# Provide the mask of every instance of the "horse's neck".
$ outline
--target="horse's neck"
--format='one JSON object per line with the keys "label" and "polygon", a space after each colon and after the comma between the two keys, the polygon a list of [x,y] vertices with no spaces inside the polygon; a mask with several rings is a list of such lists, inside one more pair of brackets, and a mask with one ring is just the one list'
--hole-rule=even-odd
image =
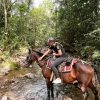
{"label": "horse's neck", "polygon": [[37,62],[41,69],[44,69],[42,68],[46,67],[46,61],[42,61],[44,60]]}
{"label": "horse's neck", "polygon": [[38,59],[40,56],[36,53],[35,57],[36,59],[37,64],[39,65],[41,69],[46,66],[46,61],[44,60],[38,61]]}

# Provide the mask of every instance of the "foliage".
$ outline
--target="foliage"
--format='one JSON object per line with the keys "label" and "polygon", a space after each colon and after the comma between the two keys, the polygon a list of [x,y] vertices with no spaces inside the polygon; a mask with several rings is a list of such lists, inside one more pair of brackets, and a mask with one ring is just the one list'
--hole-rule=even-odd
{"label": "foliage", "polygon": [[100,51],[95,51],[93,55],[94,60],[96,58],[100,58]]}
{"label": "foliage", "polygon": [[[51,1],[45,0],[43,2],[43,4],[42,4],[37,8],[34,7],[32,0],[26,1],[28,0],[23,0],[19,1],[15,0],[16,1],[9,0],[9,2],[5,2],[6,6],[7,9],[10,4],[11,9],[7,10],[7,14],[8,13],[11,15],[7,17],[7,29],[5,32],[4,23],[5,25],[4,18],[5,20],[4,11],[4,2],[0,2],[1,6],[0,6],[2,10],[0,10],[1,14],[0,19],[1,17],[0,30],[0,39],[1,37],[0,44],[0,48],[2,48],[4,50],[10,50],[8,51],[12,52],[17,49],[18,49],[23,46],[24,48],[24,46],[33,48],[37,46],[41,46],[47,38],[49,35],[53,35],[55,31],[54,27],[53,29],[54,23],[52,20],[52,15],[51,11],[53,3]],[[3,15],[3,19],[2,17]]]}
{"label": "foliage", "polygon": [[19,66],[16,62],[11,60],[10,58],[8,61],[7,59],[5,63],[4,61],[1,65],[2,67],[12,70],[20,68],[19,67]]}
{"label": "foliage", "polygon": [[[56,0],[59,7],[57,9],[57,15],[58,19],[57,23],[58,31],[57,35],[66,48],[66,49],[70,49],[72,52],[76,52],[77,55],[79,56],[79,54],[82,58],[87,57],[85,58],[90,58],[89,56],[93,57],[92,56],[94,50],[100,50],[100,30],[99,32],[100,23],[99,18],[100,20],[99,14],[100,16],[99,4],[99,0],[67,0]],[[89,48],[88,50],[84,49],[88,47]],[[83,56],[85,55],[85,52],[87,56]]]}
{"label": "foliage", "polygon": [[[37,7],[34,6],[34,1],[32,0],[1,0],[0,3],[0,49],[10,51],[10,54],[16,50],[20,50],[20,48],[25,47],[29,48],[29,47],[33,48],[42,46],[47,39],[47,38],[51,36],[55,36],[64,46],[67,51],[70,51],[84,59],[91,59],[93,56],[95,51],[100,51],[100,6],[99,8],[100,3],[99,0],[54,0],[55,4],[52,0],[43,0],[43,2]],[[98,52],[97,55],[99,55]]]}

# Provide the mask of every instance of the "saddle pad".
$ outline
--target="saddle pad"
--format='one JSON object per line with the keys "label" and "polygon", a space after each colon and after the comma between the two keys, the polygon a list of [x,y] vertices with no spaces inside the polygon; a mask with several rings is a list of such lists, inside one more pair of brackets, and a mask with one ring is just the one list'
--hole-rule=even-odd
{"label": "saddle pad", "polygon": [[[67,66],[65,65],[61,66],[63,65],[59,65],[59,72],[67,72],[71,71],[72,67],[71,69],[71,66]],[[46,67],[50,69],[51,69],[51,67],[54,61],[49,61],[48,60],[47,65]]]}
{"label": "saddle pad", "polygon": [[59,68],[59,72],[68,72],[72,70],[72,67],[70,66],[64,66]]}
{"label": "saddle pad", "polygon": [[68,67],[66,64],[62,66],[60,64],[59,71],[60,72],[68,72],[72,70],[74,64],[78,62],[77,61],[76,59],[73,59],[70,65]]}
{"label": "saddle pad", "polygon": [[[73,59],[70,65],[71,66],[67,66],[64,61],[63,64],[62,62],[59,66],[58,68],[60,69],[58,69],[60,73],[61,72],[67,72],[71,71],[73,66],[77,61],[76,59]],[[48,60],[47,63],[46,67],[50,69],[51,69],[51,67],[54,62],[53,60]]]}

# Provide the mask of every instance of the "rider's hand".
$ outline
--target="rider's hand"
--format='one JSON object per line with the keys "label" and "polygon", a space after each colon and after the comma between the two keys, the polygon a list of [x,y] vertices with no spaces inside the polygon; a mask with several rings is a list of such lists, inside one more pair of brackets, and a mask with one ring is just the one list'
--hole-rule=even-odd
{"label": "rider's hand", "polygon": [[37,60],[40,61],[42,60],[42,57],[41,57]]}
{"label": "rider's hand", "polygon": [[53,52],[53,56],[56,56],[58,54],[54,53]]}

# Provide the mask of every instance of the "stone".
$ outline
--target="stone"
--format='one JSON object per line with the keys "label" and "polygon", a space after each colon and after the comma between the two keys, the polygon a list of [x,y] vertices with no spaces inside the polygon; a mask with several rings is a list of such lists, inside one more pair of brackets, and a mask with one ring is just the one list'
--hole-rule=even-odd
{"label": "stone", "polygon": [[28,74],[25,74],[25,77],[32,79],[34,78],[34,74],[30,73],[26,73]]}
{"label": "stone", "polygon": [[9,97],[5,95],[4,95],[1,100],[9,100]]}

